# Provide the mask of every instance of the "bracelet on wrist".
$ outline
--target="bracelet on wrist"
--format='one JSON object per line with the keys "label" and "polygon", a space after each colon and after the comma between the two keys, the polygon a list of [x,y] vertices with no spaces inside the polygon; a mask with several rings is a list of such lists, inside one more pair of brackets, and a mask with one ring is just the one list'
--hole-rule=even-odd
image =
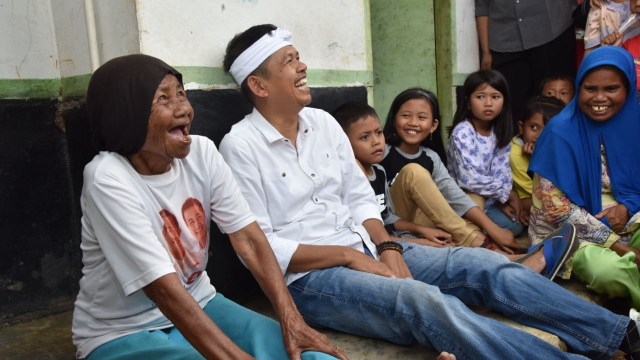
{"label": "bracelet on wrist", "polygon": [[376,248],[379,254],[387,250],[391,250],[396,251],[402,254],[403,250],[402,245],[397,242],[389,240],[388,241],[384,241],[377,245]]}

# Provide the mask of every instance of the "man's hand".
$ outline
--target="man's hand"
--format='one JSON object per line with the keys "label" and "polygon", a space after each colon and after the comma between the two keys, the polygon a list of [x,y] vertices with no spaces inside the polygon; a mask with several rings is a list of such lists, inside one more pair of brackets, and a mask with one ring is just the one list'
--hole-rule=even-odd
{"label": "man's hand", "polygon": [[351,269],[379,275],[387,277],[397,277],[397,273],[392,270],[388,265],[369,256],[359,251],[351,249],[348,256],[349,260],[345,265],[347,267]]}
{"label": "man's hand", "polygon": [[347,360],[347,357],[338,347],[331,345],[327,337],[308,326],[304,321],[298,312],[284,315],[281,319],[282,329],[285,348],[287,352],[292,360],[301,360],[301,352],[310,350],[317,351],[331,355],[342,360]]}
{"label": "man's hand", "polygon": [[621,233],[624,229],[626,225],[629,220],[629,214],[627,209],[623,204],[619,204],[608,208],[602,211],[594,216],[598,219],[606,218],[613,231],[617,233]]}
{"label": "man's hand", "polygon": [[392,271],[394,275],[393,277],[402,278],[413,278],[400,252],[392,250],[386,250],[380,254],[380,262],[386,265]]}
{"label": "man's hand", "polygon": [[490,51],[486,52],[482,52],[481,57],[480,69],[491,69],[492,65],[492,55]]}

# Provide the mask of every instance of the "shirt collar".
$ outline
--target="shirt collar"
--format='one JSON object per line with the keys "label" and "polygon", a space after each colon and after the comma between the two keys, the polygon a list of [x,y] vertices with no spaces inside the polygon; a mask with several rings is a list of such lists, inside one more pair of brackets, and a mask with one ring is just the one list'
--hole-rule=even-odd
{"label": "shirt collar", "polygon": [[[255,107],[252,113],[249,118],[250,121],[269,143],[273,143],[280,140],[284,140],[284,136],[274,127],[264,117]],[[309,121],[303,116],[302,117],[302,110],[298,117],[299,122],[299,126],[298,133],[307,134],[313,132],[313,127]]]}

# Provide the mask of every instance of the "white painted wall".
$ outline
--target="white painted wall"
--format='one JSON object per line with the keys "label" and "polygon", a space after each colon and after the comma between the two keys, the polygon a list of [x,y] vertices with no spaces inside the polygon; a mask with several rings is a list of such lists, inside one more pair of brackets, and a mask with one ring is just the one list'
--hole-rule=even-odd
{"label": "white painted wall", "polygon": [[161,58],[172,65],[187,66],[221,67],[226,45],[234,35],[254,25],[269,23],[280,26],[292,31],[294,44],[309,67],[316,69],[367,70],[366,38],[364,1],[344,0],[214,0],[191,0],[187,2],[183,0],[136,0],[140,34],[141,52]]}
{"label": "white painted wall", "polygon": [[0,0],[0,79],[43,79],[60,78],[60,73],[58,67],[58,56],[55,43],[55,34],[50,0]]}
{"label": "white painted wall", "polygon": [[456,61],[454,73],[464,74],[473,72],[479,69],[479,52],[476,27],[475,22],[475,9],[474,0],[456,0],[456,12],[455,16],[456,30],[455,36],[456,56]]}
{"label": "white painted wall", "polygon": [[51,0],[52,14],[55,33],[55,44],[57,49],[60,77],[68,77],[87,74],[91,72],[89,55],[87,34],[83,0]]}
{"label": "white painted wall", "polygon": [[[140,38],[139,34],[135,0],[93,0],[94,7],[99,59],[99,64],[103,64],[110,59],[129,54],[140,53]],[[163,23],[165,28],[178,28],[181,24],[175,20],[174,14],[191,9],[191,1],[182,1],[181,6],[173,9],[162,14],[159,20]],[[161,7],[168,1],[162,0],[155,0],[154,3]],[[161,34],[153,34],[154,41],[161,41],[162,39],[154,39]],[[166,36],[173,36],[170,34],[162,34]],[[140,14],[142,17],[146,14]],[[186,22],[190,22],[187,18]]]}

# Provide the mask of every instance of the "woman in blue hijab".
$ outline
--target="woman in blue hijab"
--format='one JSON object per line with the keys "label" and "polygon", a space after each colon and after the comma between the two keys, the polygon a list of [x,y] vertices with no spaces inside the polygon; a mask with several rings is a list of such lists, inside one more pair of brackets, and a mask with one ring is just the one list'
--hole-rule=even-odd
{"label": "woman in blue hijab", "polygon": [[567,223],[575,225],[581,245],[568,263],[563,277],[568,278],[573,274],[590,288],[609,297],[630,297],[632,307],[640,308],[640,230],[640,159],[640,110],[633,59],[626,50],[616,47],[603,47],[593,51],[584,60],[578,72],[576,83],[577,95],[544,129],[536,145],[529,168],[535,175],[529,233],[534,243],[540,242],[552,231]]}

